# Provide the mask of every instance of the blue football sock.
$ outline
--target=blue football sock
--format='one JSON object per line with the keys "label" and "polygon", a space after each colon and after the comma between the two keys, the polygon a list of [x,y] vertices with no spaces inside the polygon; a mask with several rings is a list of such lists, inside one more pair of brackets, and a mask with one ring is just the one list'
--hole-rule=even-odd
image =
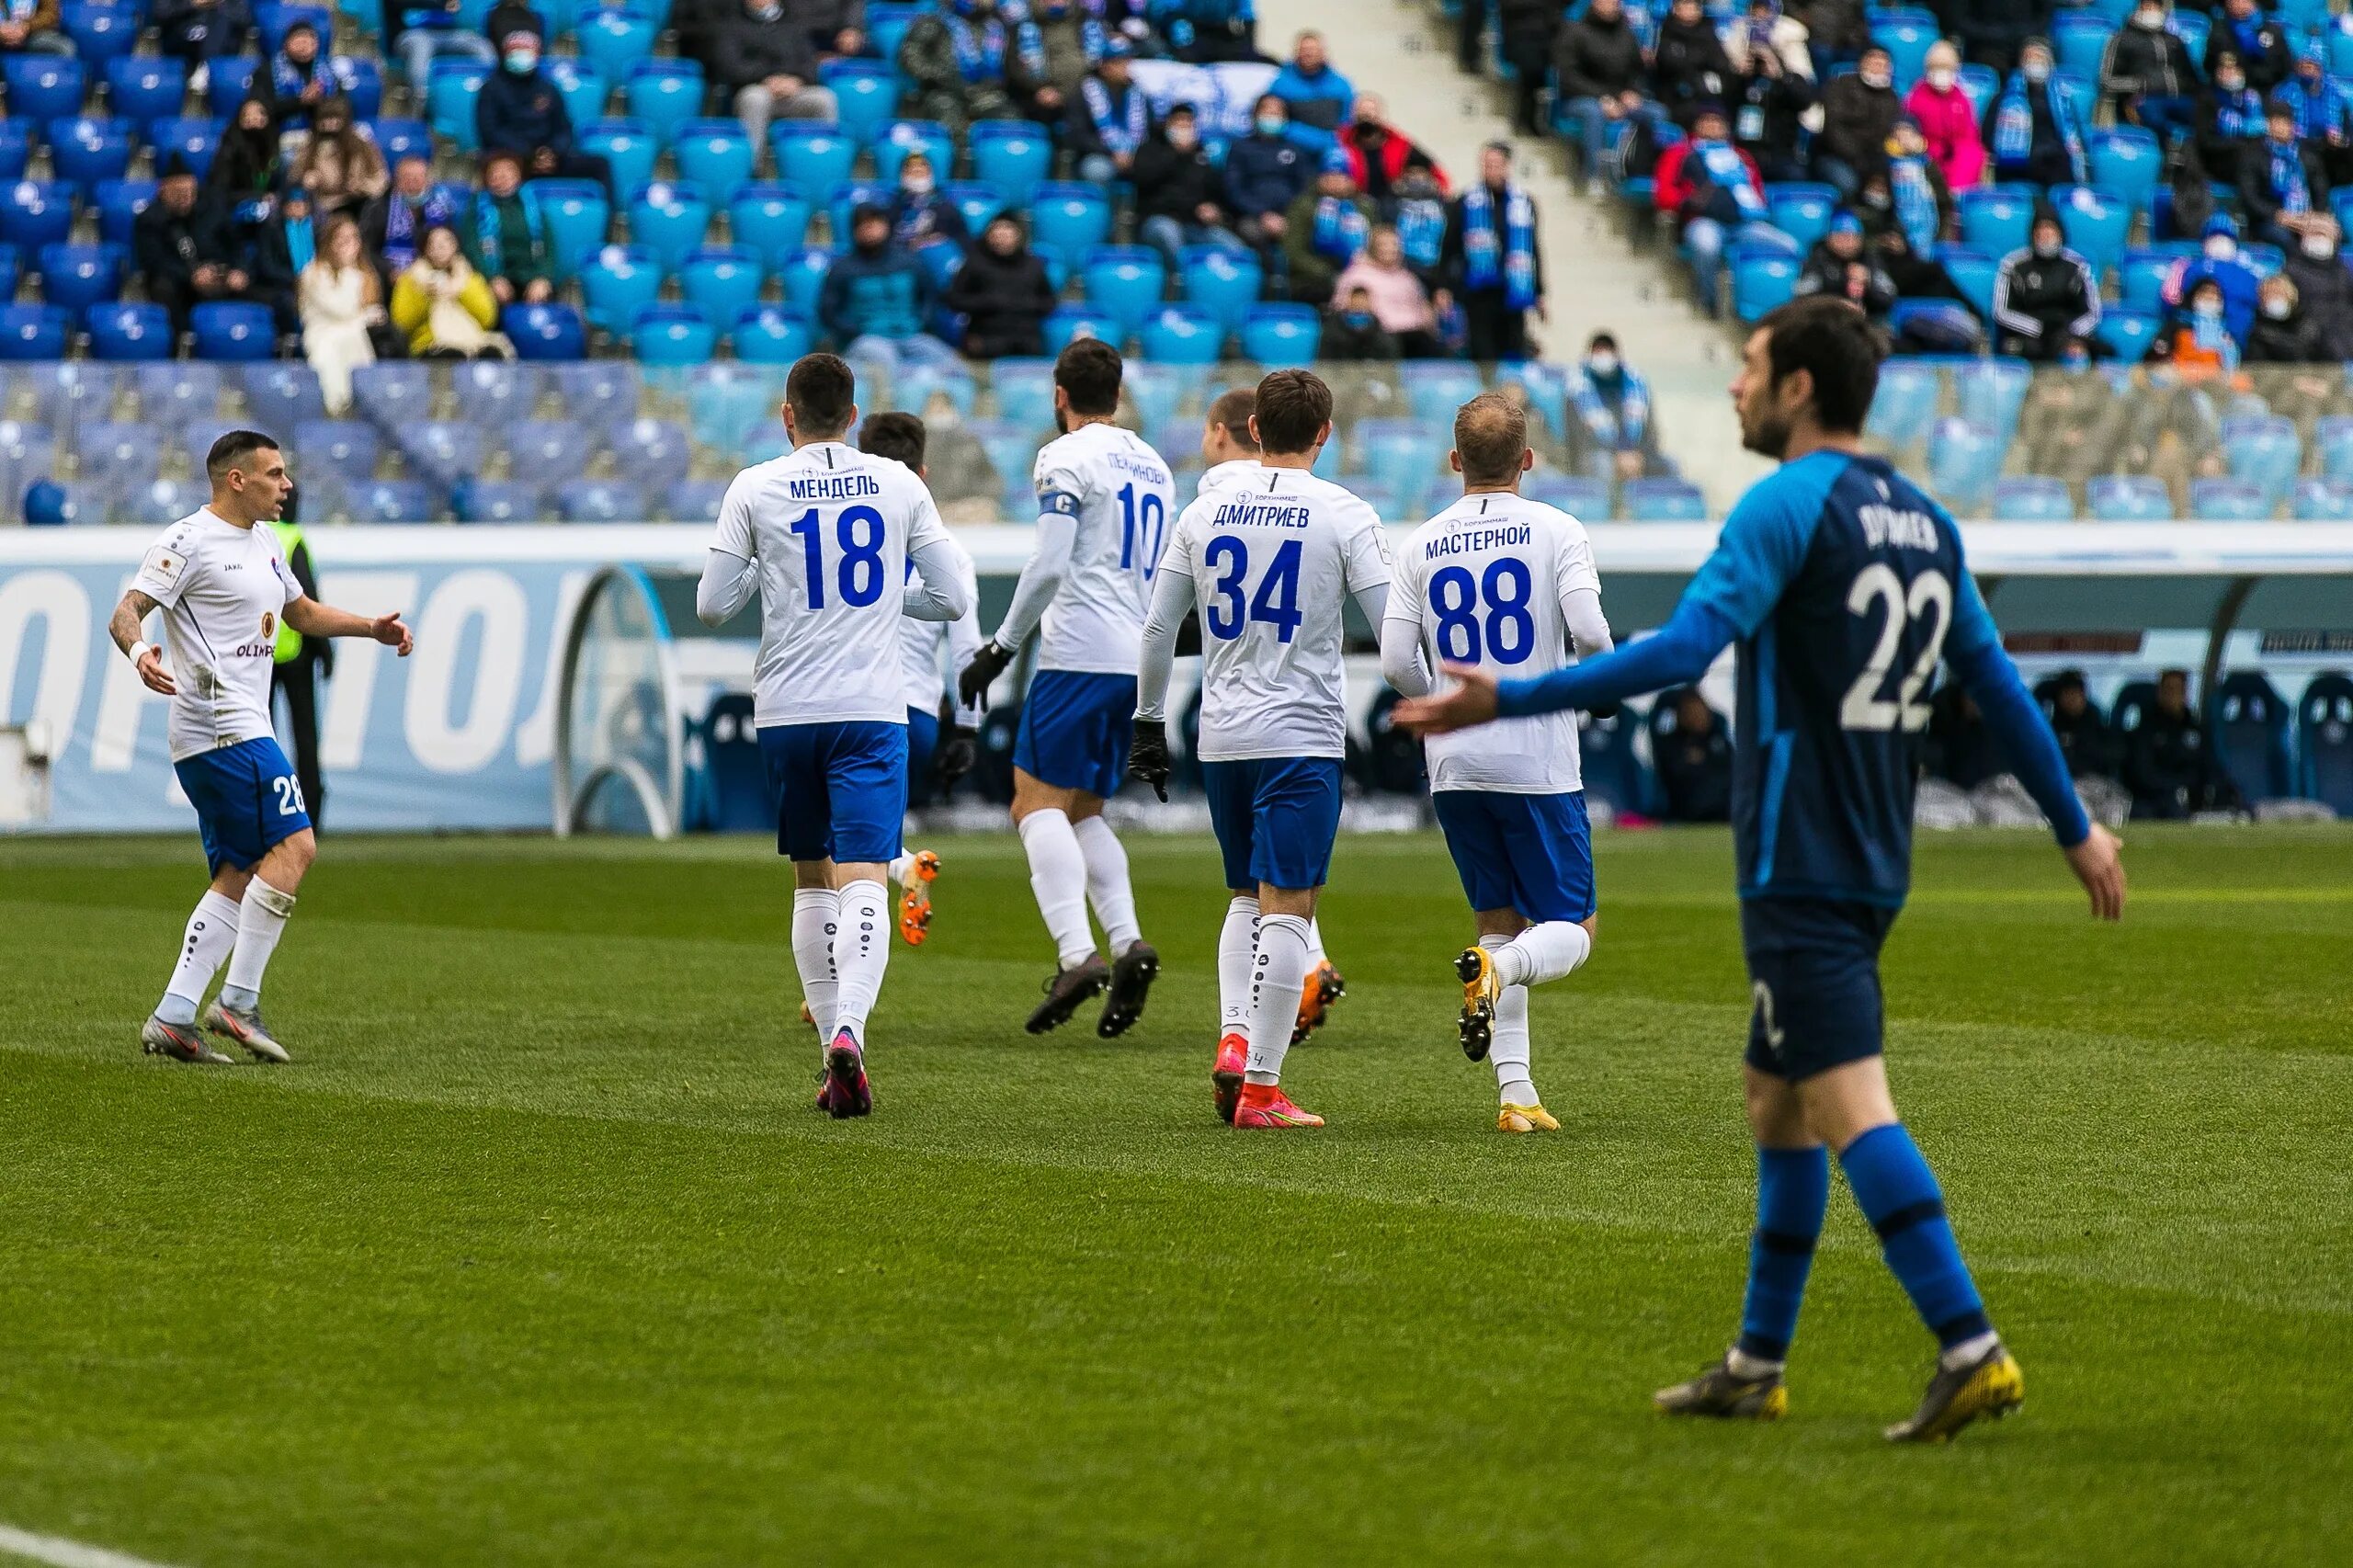
{"label": "blue football sock", "polygon": [[1874,1128],[1855,1140],[1840,1153],[1841,1164],[1859,1206],[1881,1239],[1884,1259],[1940,1344],[1947,1347],[1991,1331],[1990,1324],[1949,1226],[1936,1177],[1907,1131],[1899,1122]]}
{"label": "blue football sock", "polygon": [[1803,1291],[1824,1217],[1829,1184],[1829,1161],[1825,1149],[1775,1149],[1758,1147],[1757,1224],[1752,1237],[1750,1265],[1738,1348],[1745,1356],[1774,1362],[1785,1360],[1800,1312]]}

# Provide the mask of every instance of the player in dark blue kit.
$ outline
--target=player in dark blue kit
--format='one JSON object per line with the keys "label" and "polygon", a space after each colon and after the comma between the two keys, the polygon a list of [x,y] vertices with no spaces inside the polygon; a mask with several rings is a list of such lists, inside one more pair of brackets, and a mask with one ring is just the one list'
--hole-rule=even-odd
{"label": "player in dark blue kit", "polygon": [[1944,1440],[1979,1416],[1999,1416],[2023,1402],[2023,1375],[1994,1330],[1955,1241],[1935,1177],[1897,1116],[1884,1072],[1878,953],[1907,894],[1915,786],[1933,676],[1941,657],[1973,699],[2056,835],[2100,919],[2120,917],[2125,889],[2117,840],[2085,817],[2054,737],[2009,660],[1965,564],[1952,519],[1885,462],[1858,450],[1883,348],[1863,316],[1843,301],[1818,298],[1775,311],[1753,333],[1733,391],[1747,448],[1783,462],[1733,509],[1711,556],[1658,635],[1545,677],[1506,682],[1464,668],[1453,691],[1398,706],[1396,720],[1419,733],[1444,733],[1500,718],[1597,706],[1697,680],[1728,644],[1738,644],[1739,690],[1733,813],[1743,937],[1755,999],[1745,1061],[1746,1111],[1758,1145],[1758,1210],[1740,1337],[1720,1364],[1655,1397],[1669,1413],[1775,1419],[1787,1410],[1782,1370],[1826,1206],[1833,1148],[1885,1257],[1941,1346],[1938,1369],[1916,1413],[1886,1430],[1891,1440]]}

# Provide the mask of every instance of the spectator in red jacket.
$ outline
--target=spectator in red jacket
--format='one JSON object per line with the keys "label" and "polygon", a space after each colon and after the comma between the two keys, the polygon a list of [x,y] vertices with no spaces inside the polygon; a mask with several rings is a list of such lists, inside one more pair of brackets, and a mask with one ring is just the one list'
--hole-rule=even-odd
{"label": "spectator in red jacket", "polygon": [[1412,169],[1428,169],[1442,194],[1449,194],[1446,175],[1428,153],[1386,120],[1384,102],[1373,94],[1359,94],[1355,103],[1352,120],[1338,132],[1339,141],[1349,155],[1352,174],[1358,187],[1379,206],[1385,217],[1394,212],[1394,183]]}
{"label": "spectator in red jacket", "polygon": [[1655,171],[1654,204],[1661,214],[1678,228],[1680,242],[1692,268],[1698,303],[1711,316],[1718,315],[1724,251],[1733,240],[1756,240],[1777,244],[1795,254],[1795,242],[1769,222],[1762,178],[1754,159],[1730,141],[1728,121],[1721,103],[1700,104],[1693,118],[1691,136],[1664,152]]}

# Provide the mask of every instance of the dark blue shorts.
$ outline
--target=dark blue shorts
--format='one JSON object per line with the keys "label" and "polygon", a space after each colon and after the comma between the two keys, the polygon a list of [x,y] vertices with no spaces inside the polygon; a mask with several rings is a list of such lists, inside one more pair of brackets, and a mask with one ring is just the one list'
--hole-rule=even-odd
{"label": "dark blue shorts", "polygon": [[1261,883],[1290,892],[1321,888],[1327,876],[1340,814],[1342,763],[1336,758],[1306,758],[1205,762],[1201,765],[1204,787],[1229,888],[1253,888]]}
{"label": "dark blue shorts", "polygon": [[1024,698],[1013,757],[1015,767],[1052,787],[1083,790],[1106,799],[1117,793],[1125,778],[1137,696],[1137,681],[1133,676],[1050,670],[1037,673]]}
{"label": "dark blue shorts", "polygon": [[1432,803],[1471,904],[1477,911],[1510,909],[1530,922],[1583,921],[1596,913],[1595,880],[1586,809],[1582,792],[1533,795],[1461,790],[1433,791]]}
{"label": "dark blue shorts", "polygon": [[1755,1004],[1745,1061],[1760,1071],[1793,1083],[1883,1051],[1883,1007],[1879,970],[1879,953],[1899,911],[1854,901],[1754,897],[1741,902],[1741,928]]}
{"label": "dark blue shorts", "polygon": [[933,793],[932,768],[940,729],[937,714],[912,707],[907,710],[907,767],[908,799],[910,802],[927,802]]}
{"label": "dark blue shorts", "polygon": [[900,853],[907,786],[907,733],[904,724],[880,722],[846,722],[776,726],[758,729],[757,735],[771,790],[778,802],[779,853],[795,861],[890,862]]}
{"label": "dark blue shorts", "polygon": [[174,765],[180,785],[196,810],[210,871],[217,876],[224,865],[250,872],[272,846],[313,826],[295,771],[275,738],[261,737],[201,754]]}

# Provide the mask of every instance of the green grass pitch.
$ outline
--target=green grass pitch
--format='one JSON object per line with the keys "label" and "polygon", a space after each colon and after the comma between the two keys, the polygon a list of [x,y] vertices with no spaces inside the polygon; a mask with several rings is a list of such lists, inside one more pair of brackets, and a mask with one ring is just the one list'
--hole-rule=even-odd
{"label": "green grass pitch", "polygon": [[2353,832],[2251,828],[2132,834],[2128,924],[2097,928],[2048,842],[2029,834],[1929,837],[1886,960],[1894,1083],[2029,1387],[2024,1414],[1941,1450],[1888,1450],[1875,1434],[1916,1399],[1931,1351],[1841,1187],[1794,1351],[1791,1419],[1768,1427],[1665,1423],[1646,1396],[1720,1352],[1735,1325],[1753,1187],[1735,1074],[1746,1009],[1724,836],[1706,832],[1605,836],[1601,943],[1589,968],[1536,999],[1537,1076],[1565,1131],[1520,1140],[1492,1131],[1493,1078],[1455,1047],[1449,962],[1468,925],[1444,851],[1427,836],[1344,842],[1324,924],[1351,994],[1288,1075],[1324,1132],[1239,1136],[1210,1117],[1216,861],[1199,839],[1136,841],[1139,899],[1166,976],[1135,1037],[1023,1036],[1047,950],[1013,839],[949,840],[934,941],[895,952],[874,1029],[875,1117],[842,1124],[817,1116],[787,940],[789,874],[760,845],[329,839],[270,974],[269,1014],[298,1064],[198,1071],[141,1059],[135,1039],[202,877],[193,841],[1,842],[0,1521],[180,1564],[1598,1562],[2329,1562],[2353,1551]]}

